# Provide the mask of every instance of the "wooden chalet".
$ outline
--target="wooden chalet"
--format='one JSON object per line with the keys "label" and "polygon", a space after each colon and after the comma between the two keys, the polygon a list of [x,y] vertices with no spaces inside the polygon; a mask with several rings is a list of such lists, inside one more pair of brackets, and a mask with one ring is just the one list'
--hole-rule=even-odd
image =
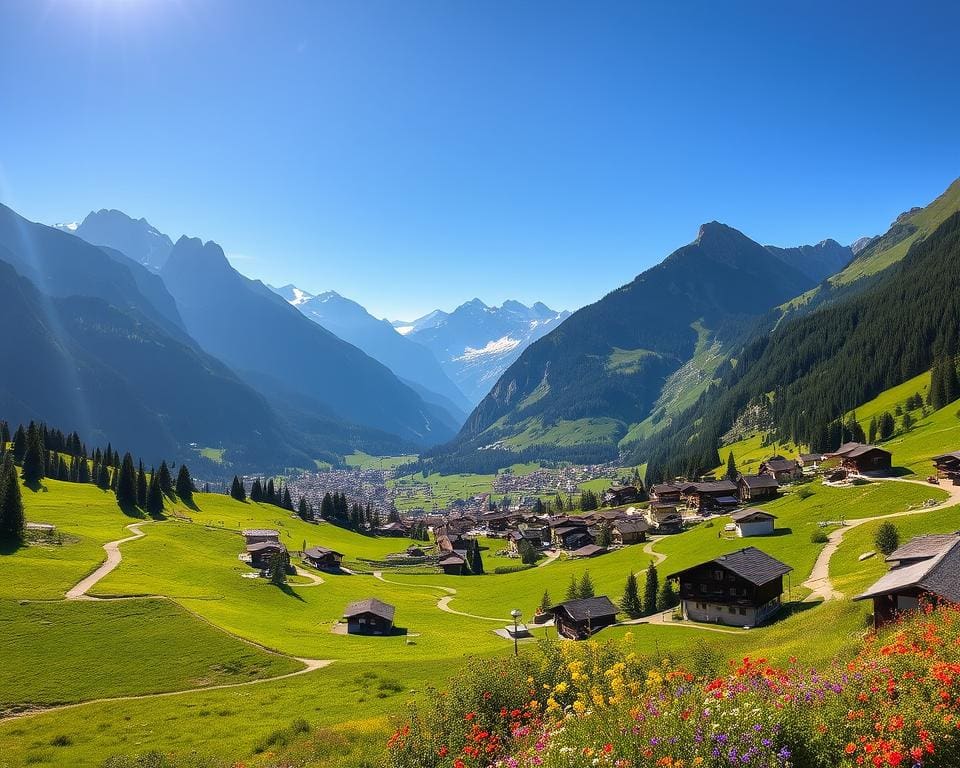
{"label": "wooden chalet", "polygon": [[659,484],[655,484],[650,487],[650,501],[653,502],[679,504],[681,501],[682,492],[680,486],[672,483],[663,483]]}
{"label": "wooden chalet", "polygon": [[776,516],[761,509],[755,508],[749,508],[735,512],[730,516],[739,537],[746,537],[770,535],[774,534]]}
{"label": "wooden chalet", "polygon": [[801,477],[803,472],[802,468],[797,460],[787,459],[781,456],[773,456],[760,463],[759,474],[763,475],[767,475],[777,480],[778,483],[786,483]]}
{"label": "wooden chalet", "polygon": [[280,543],[280,532],[270,529],[244,529],[241,533],[247,545],[267,542]]}
{"label": "wooden chalet", "polygon": [[752,627],[760,625],[780,609],[783,590],[783,577],[793,569],[755,547],[748,547],[667,576],[679,582],[679,595],[684,616],[693,621]]}
{"label": "wooden chalet", "polygon": [[351,603],[345,608],[343,615],[347,622],[347,633],[352,634],[377,635],[388,635],[393,631],[395,611],[395,606],[383,602],[375,598],[369,598]]}
{"label": "wooden chalet", "polygon": [[607,552],[607,548],[592,544],[587,544],[569,553],[571,557],[582,558],[589,558],[604,554]]}
{"label": "wooden chalet", "polygon": [[814,453],[809,453],[807,454],[800,454],[797,460],[803,471],[814,470],[818,469],[825,459],[824,454]]}
{"label": "wooden chalet", "polygon": [[932,458],[937,477],[941,479],[950,479],[955,485],[960,483],[960,451],[939,455]]}
{"label": "wooden chalet", "polygon": [[406,537],[409,531],[407,526],[400,522],[389,522],[374,529],[374,535],[386,537]]}
{"label": "wooden chalet", "polygon": [[646,534],[651,525],[643,518],[634,518],[632,519],[621,519],[614,522],[611,528],[611,540],[614,544],[621,545],[626,545],[639,543],[646,541]]}
{"label": "wooden chalet", "polygon": [[735,507],[740,503],[737,484],[732,481],[726,480],[690,483],[682,488],[682,494],[688,507],[702,513],[706,513],[728,509]]}
{"label": "wooden chalet", "polygon": [[595,540],[586,523],[570,523],[552,528],[552,543],[556,546],[568,550],[577,549],[588,544],[592,544]]}
{"label": "wooden chalet", "polygon": [[331,549],[319,546],[315,546],[307,549],[303,553],[302,558],[304,562],[313,567],[322,570],[328,570],[335,571],[340,569],[344,555],[341,553]]}
{"label": "wooden chalet", "polygon": [[289,556],[286,547],[278,542],[270,541],[263,541],[246,545],[246,551],[251,566],[262,570],[268,567],[273,556],[279,553],[289,561]]}
{"label": "wooden chalet", "polygon": [[[521,527],[511,531],[507,535],[510,550],[514,553],[519,553],[519,545],[521,541],[525,540],[536,549],[542,548],[545,544],[544,539],[543,532],[540,528],[528,527]],[[549,541],[549,529],[547,529],[547,544]]]}
{"label": "wooden chalet", "polygon": [[615,623],[618,610],[606,595],[589,598],[572,600],[561,603],[549,609],[549,613],[553,615],[556,629],[561,636],[574,640],[586,639],[599,630]]}
{"label": "wooden chalet", "polygon": [[679,533],[683,527],[683,519],[675,503],[652,502],[646,510],[646,519],[651,530],[659,534]]}
{"label": "wooden chalet", "polygon": [[465,550],[456,550],[441,554],[440,558],[437,564],[445,575],[464,575],[468,570]]}
{"label": "wooden chalet", "polygon": [[487,513],[481,516],[479,523],[494,533],[504,533],[516,522],[523,518],[514,512],[498,512]]}
{"label": "wooden chalet", "polygon": [[828,458],[838,458],[843,469],[861,474],[875,472],[888,472],[892,467],[892,456],[891,452],[873,445],[868,445],[855,442],[842,444],[836,451],[828,454]]}
{"label": "wooden chalet", "polygon": [[921,601],[960,603],[960,533],[946,534],[931,534],[915,537],[886,557],[886,561],[892,564],[891,569],[865,592],[853,600],[873,600],[874,627],[879,627],[894,620],[901,614],[918,610]]}
{"label": "wooden chalet", "polygon": [[603,493],[602,500],[603,504],[610,506],[620,506],[637,502],[641,500],[642,496],[642,490],[636,486],[632,485],[626,485],[622,486],[613,486],[609,488]]}
{"label": "wooden chalet", "polygon": [[749,502],[775,498],[779,492],[779,483],[775,476],[768,474],[746,475],[740,474],[737,479],[738,496],[742,502]]}

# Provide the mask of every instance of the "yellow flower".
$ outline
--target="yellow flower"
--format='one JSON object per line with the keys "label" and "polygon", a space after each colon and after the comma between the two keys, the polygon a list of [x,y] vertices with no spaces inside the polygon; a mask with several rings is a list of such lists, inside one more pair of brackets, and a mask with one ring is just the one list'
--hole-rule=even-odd
{"label": "yellow flower", "polygon": [[574,711],[578,714],[583,714],[586,710],[586,706],[582,700],[579,699],[574,702],[573,707]]}

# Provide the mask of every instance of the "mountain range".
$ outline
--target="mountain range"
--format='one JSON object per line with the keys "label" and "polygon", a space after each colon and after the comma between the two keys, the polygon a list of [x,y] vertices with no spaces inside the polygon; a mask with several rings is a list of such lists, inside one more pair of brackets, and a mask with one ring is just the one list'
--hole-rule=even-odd
{"label": "mountain range", "polygon": [[[827,239],[816,245],[785,248],[761,245],[729,226],[714,222],[702,226],[695,241],[596,303],[578,310],[558,328],[529,347],[505,372],[468,419],[455,441],[429,452],[424,463],[463,471],[507,465],[528,454],[559,459],[599,460],[620,457],[632,463],[648,462],[654,477],[702,472],[717,465],[719,440],[748,406],[768,409],[781,437],[809,444],[849,408],[929,367],[936,349],[956,354],[954,302],[943,296],[942,284],[952,285],[960,211],[960,179],[930,204],[901,214],[884,235],[857,240],[854,249]],[[878,345],[897,351],[879,370],[875,360],[890,357]],[[942,296],[927,308],[921,297]],[[861,338],[860,346],[847,343],[852,335]]]}
{"label": "mountain range", "polygon": [[507,300],[499,307],[491,307],[476,298],[459,306],[451,313],[436,310],[412,322],[394,321],[393,325],[400,334],[424,346],[432,352],[446,373],[462,391],[472,405],[476,405],[513,361],[532,343],[557,327],[571,314],[567,311],[554,311],[539,301],[528,307],[519,301]]}

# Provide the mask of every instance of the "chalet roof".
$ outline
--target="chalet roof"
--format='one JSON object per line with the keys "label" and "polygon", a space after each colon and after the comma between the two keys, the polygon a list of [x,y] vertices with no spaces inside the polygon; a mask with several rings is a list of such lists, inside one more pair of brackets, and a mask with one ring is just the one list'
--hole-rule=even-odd
{"label": "chalet roof", "polygon": [[388,621],[392,622],[395,614],[395,606],[380,601],[376,598],[368,598],[363,600],[358,601],[348,604],[344,610],[343,616],[347,618],[369,613]]}
{"label": "chalet roof", "polygon": [[583,518],[563,515],[550,518],[548,523],[551,528],[555,528],[567,526],[580,527],[587,527],[587,521]]}
{"label": "chalet roof", "polygon": [[563,536],[569,533],[577,532],[580,533],[585,533],[588,531],[588,527],[585,523],[581,525],[565,525],[554,528],[554,532],[558,535]]}
{"label": "chalet roof", "polygon": [[953,460],[960,461],[960,451],[953,452],[947,453],[932,457],[932,461],[936,462],[948,460]]}
{"label": "chalet roof", "polygon": [[305,550],[304,555],[315,558],[323,557],[329,555],[334,555],[343,557],[343,553],[321,546],[315,546]]}
{"label": "chalet roof", "polygon": [[570,554],[575,557],[592,557],[596,555],[604,553],[607,551],[605,547],[602,547],[595,544],[587,544],[571,552]]}
{"label": "chalet roof", "polygon": [[678,485],[670,483],[664,483],[660,484],[655,484],[650,487],[651,492],[657,495],[675,493],[679,492],[682,489]]}
{"label": "chalet roof", "polygon": [[824,457],[823,454],[800,454],[799,457],[800,460],[805,462],[812,461],[822,461]]}
{"label": "chalet roof", "polygon": [[757,508],[749,508],[732,513],[730,516],[732,521],[739,522],[746,520],[752,517],[763,517],[771,519],[776,519],[776,516],[761,509]]}
{"label": "chalet roof", "polygon": [[927,534],[915,537],[905,544],[892,552],[884,559],[888,562],[901,562],[909,560],[918,560],[931,558],[937,556],[954,544],[958,538],[958,534]]}
{"label": "chalet roof", "polygon": [[676,510],[677,504],[672,502],[654,502],[650,504],[650,508],[655,509],[663,510],[670,509]]}
{"label": "chalet roof", "polygon": [[736,484],[729,480],[721,480],[719,481],[708,481],[695,483],[691,484],[695,492],[709,494],[719,494],[736,492],[737,488]]}
{"label": "chalet roof", "polygon": [[610,486],[607,490],[612,493],[633,492],[635,493],[638,492],[638,488],[634,485],[623,485],[621,486]]}
{"label": "chalet roof", "polygon": [[[939,596],[951,602],[960,602],[960,536],[954,534],[950,543],[941,543],[940,549],[935,555],[914,561],[906,561],[910,564],[894,567],[877,581],[864,593],[855,597],[855,601],[914,588]],[[917,549],[933,550],[933,542],[927,541]]]}
{"label": "chalet roof", "polygon": [[589,619],[596,619],[609,616],[615,616],[618,610],[606,595],[589,598],[570,600],[552,607],[549,611],[554,612],[562,609],[575,621],[585,621]]}
{"label": "chalet roof", "polygon": [[265,551],[285,551],[286,549],[284,545],[278,542],[266,541],[268,542],[259,542],[247,545],[245,550],[250,553],[253,553]]}
{"label": "chalet roof", "polygon": [[676,573],[670,574],[667,578],[671,579],[676,578],[691,570],[706,565],[714,564],[732,572],[744,579],[756,585],[761,586],[793,570],[791,567],[772,557],[756,547],[747,547],[726,555],[721,556]]}
{"label": "chalet roof", "polygon": [[279,538],[280,534],[278,531],[270,529],[244,529],[241,534],[245,537],[270,537]]}
{"label": "chalet roof", "polygon": [[797,469],[798,465],[797,461],[785,459],[781,457],[782,458],[772,458],[763,462],[763,466],[772,471],[777,472],[782,472],[793,471]]}
{"label": "chalet roof", "polygon": [[461,565],[466,562],[466,558],[454,551],[451,551],[446,554],[439,560],[438,565],[442,566],[447,565]]}
{"label": "chalet roof", "polygon": [[718,496],[714,497],[714,501],[720,505],[729,506],[734,506],[740,503],[740,501],[737,497],[731,496]]}
{"label": "chalet roof", "polygon": [[759,475],[739,475],[738,482],[742,481],[749,489],[779,488],[779,484],[776,478],[765,474]]}
{"label": "chalet roof", "polygon": [[889,455],[893,455],[889,451],[874,445],[863,444],[856,442],[847,442],[841,446],[834,452],[827,455],[832,457],[855,458],[872,451],[879,451]]}
{"label": "chalet roof", "polygon": [[646,532],[650,527],[646,520],[642,519],[626,519],[616,521],[613,526],[613,529],[621,533]]}

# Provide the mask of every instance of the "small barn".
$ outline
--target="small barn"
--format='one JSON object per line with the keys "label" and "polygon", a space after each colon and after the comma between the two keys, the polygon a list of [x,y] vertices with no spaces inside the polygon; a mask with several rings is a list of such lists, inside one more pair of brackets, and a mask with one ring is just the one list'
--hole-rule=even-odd
{"label": "small barn", "polygon": [[832,458],[838,458],[842,468],[862,474],[874,472],[888,472],[892,467],[892,456],[891,452],[873,445],[852,442],[841,445],[839,449],[828,456]]}
{"label": "small barn", "polygon": [[770,535],[774,534],[776,516],[760,509],[754,508],[749,508],[735,512],[731,515],[731,519],[734,524],[738,536],[746,537]]}
{"label": "small barn", "polygon": [[249,560],[251,566],[262,570],[268,567],[274,555],[279,553],[285,557],[289,562],[289,556],[285,546],[277,542],[271,541],[263,541],[247,545],[246,550]]}
{"label": "small barn", "polygon": [[639,543],[646,540],[646,533],[649,529],[649,523],[645,520],[641,518],[639,519],[625,519],[616,521],[612,526],[611,535],[612,542],[619,545],[625,545]]}
{"label": "small barn", "polygon": [[739,504],[738,489],[737,485],[729,480],[707,481],[689,484],[682,489],[688,508],[694,509],[701,513],[706,513],[735,507]]}
{"label": "small barn", "polygon": [[641,499],[641,490],[637,487],[633,485],[625,485],[623,486],[613,486],[607,489],[603,494],[602,500],[605,505],[612,506],[620,506],[640,501]]}
{"label": "small barn", "polygon": [[348,634],[380,635],[391,634],[394,625],[395,607],[374,598],[368,598],[363,600],[351,603],[345,608],[343,616],[346,620]]}
{"label": "small barn", "polygon": [[662,483],[660,484],[655,484],[650,487],[650,500],[653,502],[679,504],[681,500],[681,487],[672,483]]}
{"label": "small barn", "polygon": [[553,615],[556,629],[561,636],[574,640],[580,640],[585,639],[601,629],[615,623],[618,610],[606,595],[589,598],[570,600],[550,608],[549,612]]}
{"label": "small barn", "polygon": [[797,460],[787,459],[781,456],[774,456],[760,463],[759,474],[764,474],[774,478],[780,483],[786,483],[799,478],[802,476],[802,468]]}
{"label": "small barn", "polygon": [[592,544],[588,544],[571,552],[569,556],[579,558],[588,558],[597,556],[607,552],[607,548]]}
{"label": "small barn", "polygon": [[466,556],[464,551],[450,551],[443,554],[437,564],[445,575],[463,575],[467,570]]}
{"label": "small barn", "polygon": [[865,592],[852,599],[857,600],[873,600],[875,628],[894,620],[901,614],[918,610],[921,600],[933,602],[940,600],[952,603],[960,603],[960,533],[946,534],[929,534],[916,537],[887,556],[886,561],[892,564],[891,569]]}
{"label": "small barn", "polygon": [[278,531],[270,529],[245,529],[241,532],[247,545],[268,542],[279,543],[280,539],[280,535]]}
{"label": "small barn", "polygon": [[741,501],[746,502],[775,498],[779,492],[779,483],[776,477],[768,474],[746,475],[741,474],[737,480],[738,493]]}
{"label": "small barn", "polygon": [[817,470],[823,462],[825,458],[823,454],[813,453],[809,453],[807,454],[800,454],[797,461],[804,472]]}
{"label": "small barn", "polygon": [[303,558],[304,562],[313,567],[322,570],[340,570],[344,555],[334,550],[320,546],[316,546],[308,549],[303,552]]}
{"label": "small barn", "polygon": [[943,479],[948,479],[956,484],[960,483],[960,451],[951,452],[933,457],[933,461],[937,477]]}

